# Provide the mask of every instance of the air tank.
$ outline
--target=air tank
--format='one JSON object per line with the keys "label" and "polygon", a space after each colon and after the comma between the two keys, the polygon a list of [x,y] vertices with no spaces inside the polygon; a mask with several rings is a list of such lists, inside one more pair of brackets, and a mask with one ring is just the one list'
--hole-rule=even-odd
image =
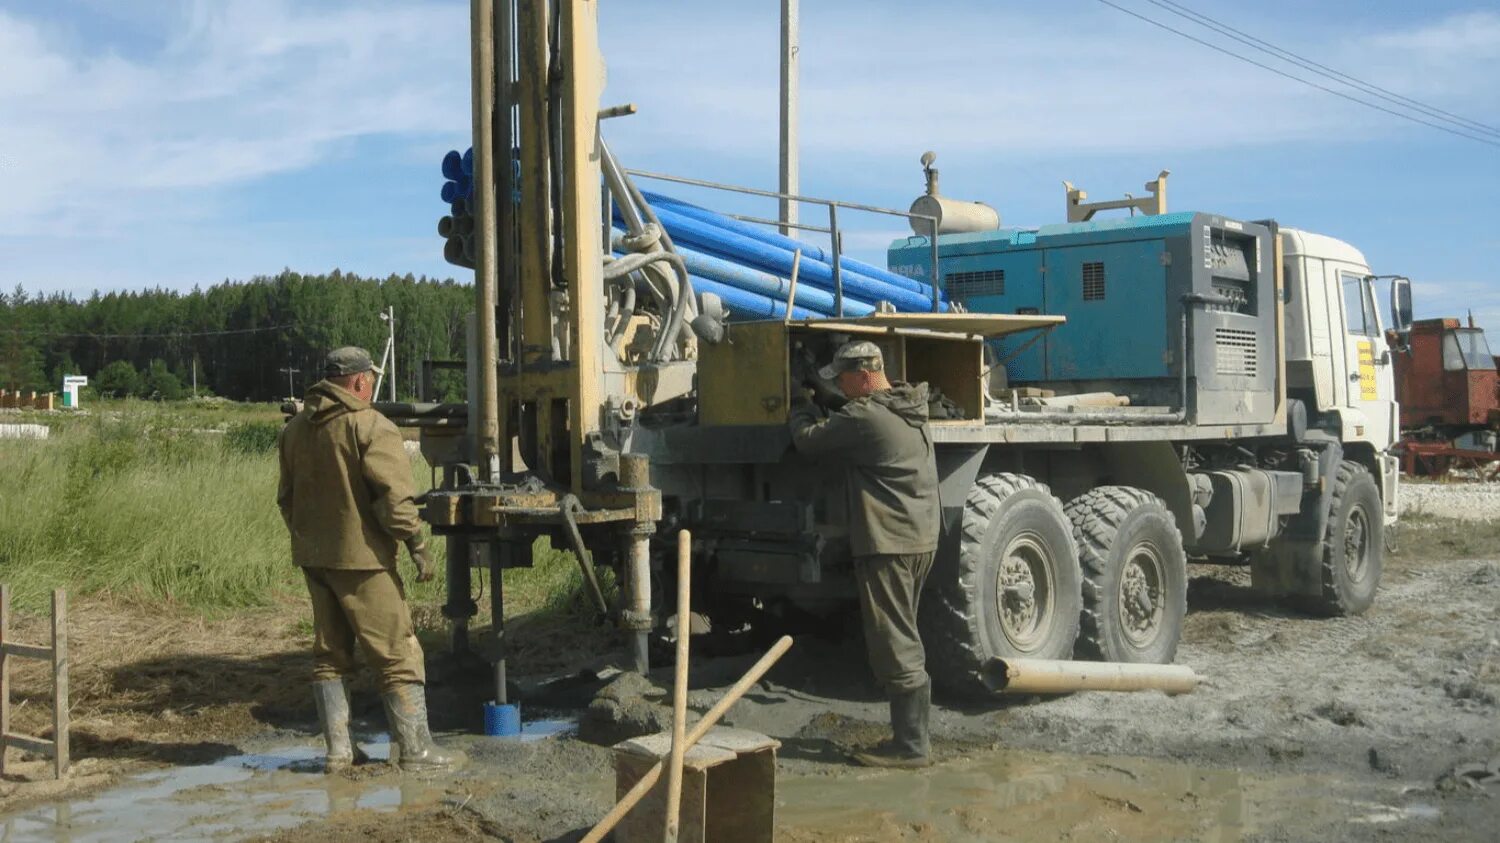
{"label": "air tank", "polygon": [[[936,158],[935,153],[928,151],[921,157],[927,184],[927,193],[917,198],[910,207],[910,213],[937,218],[938,234],[966,233],[996,230],[1000,227],[1000,216],[997,210],[985,203],[952,199],[938,195],[938,170],[932,166]],[[910,222],[913,232],[924,236],[930,234],[928,220],[913,218]]]}

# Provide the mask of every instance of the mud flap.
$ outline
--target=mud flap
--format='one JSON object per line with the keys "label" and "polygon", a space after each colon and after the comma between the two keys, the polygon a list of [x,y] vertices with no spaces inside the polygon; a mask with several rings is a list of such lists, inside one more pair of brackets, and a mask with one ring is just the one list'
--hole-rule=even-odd
{"label": "mud flap", "polygon": [[1343,458],[1342,445],[1335,441],[1321,443],[1318,459],[1319,486],[1304,494],[1301,512],[1290,518],[1281,535],[1271,541],[1268,547],[1251,554],[1252,581],[1256,590],[1272,596],[1298,595],[1316,597],[1322,594],[1321,566],[1323,549],[1322,544],[1333,500],[1333,479]]}
{"label": "mud flap", "polygon": [[939,484],[938,492],[942,518],[942,531],[946,533],[957,528],[968,495],[975,483],[989,448],[987,444],[972,445],[940,445],[934,451]]}

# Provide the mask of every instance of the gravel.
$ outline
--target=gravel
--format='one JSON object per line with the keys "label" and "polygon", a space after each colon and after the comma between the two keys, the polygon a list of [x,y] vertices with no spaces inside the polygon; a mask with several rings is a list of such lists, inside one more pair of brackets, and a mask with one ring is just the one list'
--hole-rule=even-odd
{"label": "gravel", "polygon": [[1427,516],[1472,521],[1485,521],[1500,520],[1500,483],[1471,482],[1457,483],[1403,482],[1400,487],[1399,496],[1402,517]]}

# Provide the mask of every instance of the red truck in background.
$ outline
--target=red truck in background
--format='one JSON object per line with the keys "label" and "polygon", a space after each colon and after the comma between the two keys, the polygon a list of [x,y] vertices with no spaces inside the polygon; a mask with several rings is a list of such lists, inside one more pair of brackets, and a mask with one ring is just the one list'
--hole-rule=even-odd
{"label": "red truck in background", "polygon": [[1402,432],[1403,465],[1407,474],[1440,475],[1457,465],[1479,466],[1497,459],[1497,432],[1500,428],[1500,372],[1482,329],[1474,325],[1471,315],[1467,325],[1454,318],[1417,320],[1404,336],[1391,335],[1391,351]]}

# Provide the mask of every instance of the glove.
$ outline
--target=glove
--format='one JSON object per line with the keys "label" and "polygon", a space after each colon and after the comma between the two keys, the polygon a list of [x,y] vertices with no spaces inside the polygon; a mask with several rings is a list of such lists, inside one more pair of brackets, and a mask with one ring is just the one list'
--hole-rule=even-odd
{"label": "glove", "polygon": [[435,577],[435,567],[424,541],[420,535],[414,535],[406,540],[406,545],[412,561],[418,571],[416,579],[419,582],[429,582]]}

